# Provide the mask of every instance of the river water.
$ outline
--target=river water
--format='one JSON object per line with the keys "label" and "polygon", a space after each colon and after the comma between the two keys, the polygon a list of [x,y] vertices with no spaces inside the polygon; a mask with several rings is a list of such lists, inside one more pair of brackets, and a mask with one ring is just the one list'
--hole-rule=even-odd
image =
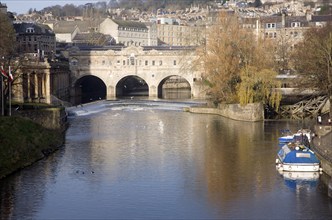
{"label": "river water", "polygon": [[125,101],[127,102],[102,102],[73,109],[75,116],[71,117],[64,147],[53,155],[0,181],[1,219],[332,219],[332,202],[327,193],[327,188],[322,179],[325,174],[314,176],[306,180],[290,180],[290,174],[284,176],[275,169],[275,159],[278,148],[277,139],[283,129],[296,130],[305,126],[302,122],[286,121],[253,123],[236,121],[213,115],[193,114],[181,111],[183,107],[193,103],[141,102]]}

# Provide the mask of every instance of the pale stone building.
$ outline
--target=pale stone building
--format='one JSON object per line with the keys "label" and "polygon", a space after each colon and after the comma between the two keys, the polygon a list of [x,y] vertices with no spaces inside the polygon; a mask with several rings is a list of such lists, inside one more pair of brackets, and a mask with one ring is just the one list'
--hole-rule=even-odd
{"label": "pale stone building", "polygon": [[[94,86],[94,92],[101,88],[106,90],[99,96],[102,98],[111,99],[123,95],[129,87],[126,83],[128,79],[133,78],[139,79],[146,86],[146,90],[149,97],[162,97],[165,82],[169,80],[175,80],[179,82],[178,86],[187,86],[190,90],[190,97],[197,98],[201,98],[205,96],[205,92],[201,83],[201,71],[191,69],[191,64],[195,57],[195,48],[191,47],[140,47],[130,46],[128,47],[115,46],[111,47],[97,48],[70,48],[69,55],[70,67],[72,75],[72,103],[81,103],[83,91],[85,84],[84,81],[89,82],[85,86],[91,86],[89,85],[95,78],[99,80],[98,86]],[[93,101],[96,97],[91,97]]]}
{"label": "pale stone building", "polygon": [[102,19],[90,19],[88,20],[82,20],[50,21],[45,21],[44,24],[48,25],[54,32],[56,36],[56,41],[58,42],[65,43],[69,43],[69,44],[73,43],[73,39],[75,38],[77,34],[84,33],[97,33],[99,28],[99,25],[102,21]]}
{"label": "pale stone building", "polygon": [[37,103],[58,104],[62,104],[69,101],[70,81],[70,72],[68,62],[58,61],[51,61],[47,59],[40,60],[33,56],[29,56],[27,55],[25,60],[21,63],[21,67],[15,75],[19,77],[15,79],[15,83],[12,89],[12,100],[18,102],[33,102]]}
{"label": "pale stone building", "polygon": [[163,24],[157,24],[158,34],[158,38],[160,42],[160,44],[163,44],[173,46],[195,46],[199,45],[204,41],[206,33],[206,27],[205,25],[197,26],[181,25]]}
{"label": "pale stone building", "polygon": [[140,46],[157,46],[157,33],[155,24],[151,23],[136,22],[132,21],[116,20],[110,18],[106,18],[100,25],[99,32],[107,35],[111,35],[115,40],[117,44],[121,44],[125,46],[131,46],[129,45]]}

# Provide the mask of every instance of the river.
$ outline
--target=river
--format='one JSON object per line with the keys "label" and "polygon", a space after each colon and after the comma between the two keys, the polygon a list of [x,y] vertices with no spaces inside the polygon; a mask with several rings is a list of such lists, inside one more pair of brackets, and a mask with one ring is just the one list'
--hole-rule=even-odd
{"label": "river", "polygon": [[294,121],[240,122],[214,115],[194,114],[182,111],[182,107],[194,105],[188,102],[173,102],[129,101],[108,102],[104,101],[72,109],[69,128],[67,132],[65,145],[53,155],[7,177],[0,182],[0,211],[1,219],[332,219],[332,202],[327,193],[327,187],[322,180],[324,174],[314,176],[309,180],[292,180],[289,175],[285,177],[275,169],[275,159],[278,148],[277,139],[281,134],[281,130],[286,128],[294,131],[306,125],[302,122]]}

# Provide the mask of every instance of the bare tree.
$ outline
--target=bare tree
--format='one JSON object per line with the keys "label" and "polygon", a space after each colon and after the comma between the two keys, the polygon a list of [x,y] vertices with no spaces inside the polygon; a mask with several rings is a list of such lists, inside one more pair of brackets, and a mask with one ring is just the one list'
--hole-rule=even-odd
{"label": "bare tree", "polygon": [[278,108],[282,96],[274,89],[279,86],[275,77],[277,73],[274,69],[274,47],[271,46],[268,41],[261,40],[257,40],[253,33],[245,29],[240,28],[239,19],[236,15],[224,13],[221,13],[219,18],[216,24],[210,27],[207,31],[207,38],[206,45],[198,49],[198,58],[195,63],[196,66],[200,66],[203,70],[203,80],[209,88],[209,93],[214,102],[229,102],[246,104],[253,102],[262,102]]}
{"label": "bare tree", "polygon": [[331,23],[322,28],[313,28],[309,30],[305,33],[303,42],[299,43],[295,49],[294,60],[293,60],[295,69],[300,77],[298,80],[298,87],[306,89],[312,89],[317,91],[324,95],[328,96],[330,103],[330,119],[332,116],[332,25]]}
{"label": "bare tree", "polygon": [[0,54],[1,58],[10,56],[10,55],[14,53],[15,49],[15,47],[13,47],[13,43],[15,40],[15,32],[11,23],[7,15],[3,13],[0,13]]}
{"label": "bare tree", "polygon": [[[15,77],[15,74],[19,65],[18,59],[16,57],[16,38],[15,31],[11,22],[6,14],[2,13],[0,13],[0,67],[6,72],[7,76],[8,76],[9,72],[8,70],[10,65],[12,68],[12,72],[11,72]],[[2,93],[1,98],[3,98],[4,99],[0,102],[4,104],[5,107],[8,99],[9,93],[9,87],[14,84],[14,81],[9,78],[9,77],[3,77],[3,81],[4,81],[1,86],[0,92]]]}
{"label": "bare tree", "polygon": [[277,41],[276,48],[276,56],[278,72],[281,74],[284,74],[289,72],[291,68],[290,66],[291,52],[292,46],[294,45],[294,41],[291,40],[293,39],[286,34],[286,30],[283,30],[280,34]]}

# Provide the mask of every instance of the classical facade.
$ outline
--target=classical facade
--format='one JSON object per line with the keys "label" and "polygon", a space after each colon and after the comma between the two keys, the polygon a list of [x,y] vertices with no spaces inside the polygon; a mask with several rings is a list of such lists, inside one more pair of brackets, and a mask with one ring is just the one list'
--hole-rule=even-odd
{"label": "classical facade", "polygon": [[13,84],[12,93],[12,97],[13,101],[20,102],[33,102],[37,103],[58,104],[63,104],[63,101],[69,102],[70,74],[69,67],[68,63],[56,61],[49,61],[46,59],[41,60],[33,56],[26,56],[26,59],[21,63],[22,67],[15,74],[15,84]]}
{"label": "classical facade", "polygon": [[[69,53],[70,67],[72,75],[72,92],[71,97],[75,98],[81,93],[82,81],[83,77],[89,77],[98,78],[102,86],[106,88],[106,99],[112,99],[123,93],[123,87],[126,87],[124,80],[131,77],[137,78],[147,86],[149,97],[160,97],[161,89],[166,80],[176,76],[182,79],[182,82],[186,82],[189,86],[191,90],[191,97],[196,98],[201,98],[205,96],[200,84],[201,72],[190,68],[196,52],[193,48],[175,47],[140,47],[130,46],[128,47],[89,48],[72,48]],[[71,103],[79,103],[79,100],[72,100]]]}

